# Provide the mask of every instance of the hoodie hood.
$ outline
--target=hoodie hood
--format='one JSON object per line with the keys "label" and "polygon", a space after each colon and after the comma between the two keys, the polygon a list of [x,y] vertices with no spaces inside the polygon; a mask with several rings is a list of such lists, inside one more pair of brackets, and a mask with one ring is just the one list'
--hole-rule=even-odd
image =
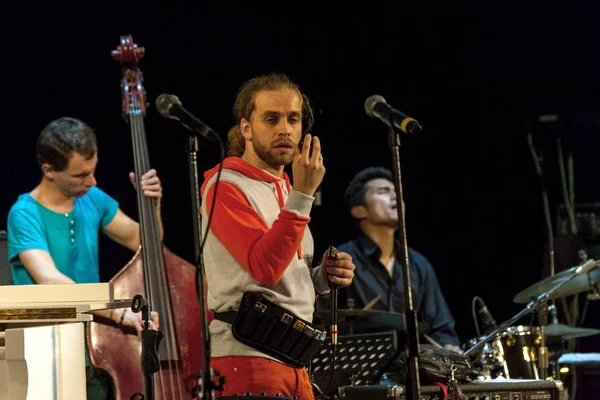
{"label": "hoodie hood", "polygon": [[[250,164],[236,156],[231,156],[224,159],[222,168],[236,171],[252,179],[273,183],[281,181],[283,179],[286,183],[288,189],[289,191],[291,186],[289,177],[284,171],[281,176],[283,177],[279,178],[266,171],[260,169]],[[206,185],[214,175],[218,173],[220,167],[220,163],[208,170],[204,174],[204,181],[201,188],[201,193],[204,193]]]}

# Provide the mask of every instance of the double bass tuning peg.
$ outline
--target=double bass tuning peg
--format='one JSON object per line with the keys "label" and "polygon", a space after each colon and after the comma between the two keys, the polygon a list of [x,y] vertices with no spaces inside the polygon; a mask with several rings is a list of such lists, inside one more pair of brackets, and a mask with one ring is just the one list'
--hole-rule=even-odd
{"label": "double bass tuning peg", "polygon": [[143,47],[138,47],[137,44],[134,44],[134,51],[136,55],[139,59],[143,58],[143,57],[145,54],[145,48]]}

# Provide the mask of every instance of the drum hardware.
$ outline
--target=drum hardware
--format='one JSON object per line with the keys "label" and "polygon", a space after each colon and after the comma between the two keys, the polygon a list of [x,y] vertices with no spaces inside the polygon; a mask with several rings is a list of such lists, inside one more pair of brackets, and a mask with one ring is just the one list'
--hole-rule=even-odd
{"label": "drum hardware", "polygon": [[[495,340],[485,344],[477,354],[477,357],[471,357],[471,360],[473,367],[479,369],[481,373],[477,380],[482,381],[501,377],[510,378],[509,368],[504,355],[504,349],[499,335]],[[475,345],[478,341],[483,339],[482,335],[481,337],[472,339],[467,342],[464,347],[465,349]]]}
{"label": "drum hardware", "polygon": [[[546,379],[548,376],[549,360],[548,353],[548,349],[546,345],[546,341],[545,328],[548,323],[548,304],[544,301],[544,306],[537,308],[538,316],[538,320],[540,331],[539,337],[541,338],[540,342],[539,353],[539,375],[542,379]],[[534,359],[532,359],[530,364],[532,365],[535,375],[535,368],[536,364]]]}
{"label": "drum hardware", "polygon": [[[541,345],[541,329],[537,326],[518,325],[509,327],[490,342],[485,344],[472,360],[473,366],[481,370],[480,380],[494,379],[502,377],[511,379],[539,379],[539,370],[537,365],[539,349]],[[558,344],[564,341],[599,334],[600,330],[593,329],[572,327],[558,323],[551,323],[546,326],[545,334],[549,344]],[[548,350],[549,360],[557,360],[563,353],[562,349]],[[468,348],[474,345],[484,337],[470,339],[463,348]],[[549,372],[549,376],[559,377],[557,371]],[[550,368],[556,367],[550,363]]]}
{"label": "drum hardware", "polygon": [[538,354],[542,346],[542,333],[540,327],[530,326],[516,326],[509,328],[501,334],[501,341],[503,345],[504,359],[507,367],[506,378],[513,379],[540,379],[541,374],[538,368],[539,359]]}
{"label": "drum hardware", "polygon": [[[598,263],[586,257],[580,258],[588,267],[583,270],[581,265],[574,267],[544,279],[519,292],[512,300],[516,303],[525,303],[531,299],[543,296],[545,291],[547,300],[550,300],[589,291],[588,298],[592,300],[600,298],[598,288],[600,281],[600,268],[595,268]],[[550,303],[548,310],[551,316],[551,322],[546,325],[547,314],[543,313],[539,314],[540,318],[538,322],[541,330],[540,334],[542,342],[539,348],[539,366],[548,368],[548,350],[545,342],[554,338],[564,341],[600,334],[600,330],[580,327],[573,327],[559,323],[556,314],[556,307]]]}
{"label": "drum hardware", "polygon": [[[545,319],[547,319],[547,300],[559,297],[556,293],[565,293],[565,287],[570,290],[574,290],[575,286],[572,282],[576,282],[579,289],[582,287],[580,283],[582,277],[594,270],[597,264],[594,260],[588,260],[582,265],[567,270],[568,274],[562,273],[542,281],[544,284],[536,287],[536,291],[529,291],[528,296],[541,288],[545,289],[538,294],[527,304],[525,308],[511,318],[502,323],[491,332],[463,353],[468,356],[486,345],[496,338],[500,334],[507,331],[519,319],[533,312],[543,310],[539,315],[544,323],[540,328],[540,350],[537,360],[541,379],[545,379],[547,375],[547,370],[549,365],[547,348],[545,348]],[[528,348],[526,353],[530,354]],[[560,276],[560,280],[555,278]],[[517,299],[519,295],[514,298]]]}

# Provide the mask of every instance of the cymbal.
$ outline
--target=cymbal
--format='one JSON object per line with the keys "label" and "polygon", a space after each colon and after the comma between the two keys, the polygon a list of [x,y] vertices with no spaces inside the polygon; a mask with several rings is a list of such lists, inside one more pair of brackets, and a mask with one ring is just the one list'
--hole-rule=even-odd
{"label": "cymbal", "polygon": [[[406,326],[404,322],[403,314],[393,312],[378,310],[346,309],[338,309],[338,330],[343,331],[351,327],[355,330],[369,329],[370,330],[393,330],[406,331]],[[328,325],[330,322],[330,310],[324,310],[317,313]],[[419,323],[419,330],[428,330],[429,326],[424,323]]]}
{"label": "cymbal", "polygon": [[[561,282],[569,278],[579,266],[575,266],[550,277],[546,278],[534,284],[518,293],[513,299],[513,303],[518,303],[525,304],[530,302],[534,298],[545,292],[547,292],[556,286]],[[561,287],[552,294],[548,299],[553,299],[572,295],[591,290],[590,283],[600,283],[600,268],[596,267],[588,273],[576,277]]]}
{"label": "cymbal", "polygon": [[568,340],[578,338],[591,336],[595,335],[600,334],[600,330],[596,329],[587,328],[573,327],[567,325],[556,323],[545,325],[545,336],[551,336],[560,337],[563,339]]}

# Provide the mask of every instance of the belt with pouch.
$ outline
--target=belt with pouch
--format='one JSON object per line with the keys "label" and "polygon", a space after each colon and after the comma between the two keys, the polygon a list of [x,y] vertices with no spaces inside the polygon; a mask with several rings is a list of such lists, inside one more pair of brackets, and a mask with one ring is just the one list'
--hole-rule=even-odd
{"label": "belt with pouch", "polygon": [[214,314],[215,319],[232,325],[232,333],[235,339],[242,343],[273,357],[283,363],[298,368],[305,368],[324,342],[327,332],[318,328],[265,298],[261,292],[245,292],[242,297],[238,311],[232,311]]}

